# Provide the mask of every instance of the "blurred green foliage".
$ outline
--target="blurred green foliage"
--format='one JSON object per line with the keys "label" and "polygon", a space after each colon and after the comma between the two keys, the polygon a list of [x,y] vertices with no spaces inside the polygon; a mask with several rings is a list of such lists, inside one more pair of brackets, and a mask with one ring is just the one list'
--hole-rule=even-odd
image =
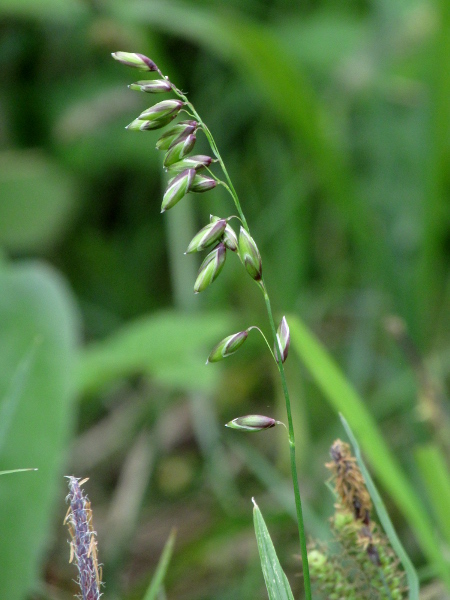
{"label": "blurred green foliage", "polygon": [[[449,421],[445,390],[450,374],[449,252],[450,4],[445,0],[362,1],[294,0],[130,0],[3,0],[0,4],[0,402],[0,470],[37,466],[40,471],[5,475],[0,480],[1,581],[5,598],[60,600],[77,593],[63,527],[65,474],[91,478],[86,487],[92,501],[108,598],[141,599],[172,527],[179,532],[165,584],[168,599],[260,599],[265,593],[251,520],[251,495],[261,506],[295,597],[300,595],[299,570],[284,433],[270,429],[245,443],[222,424],[249,411],[284,418],[278,383],[267,352],[256,335],[226,365],[203,365],[217,340],[254,323],[268,332],[261,296],[233,255],[213,287],[195,298],[191,290],[200,258],[182,255],[193,235],[214,214],[227,217],[234,210],[221,190],[188,199],[162,217],[158,212],[165,183],[154,132],[126,132],[124,126],[153,102],[151,97],[125,89],[137,74],[116,64],[109,56],[115,50],[136,51],[150,56],[190,98],[215,136],[262,254],[265,276],[278,318],[289,312],[298,320],[296,345],[286,365],[297,429],[300,474],[308,534],[323,538],[333,499],[323,484],[328,447],[342,432],[336,410],[343,411],[366,454],[400,538],[427,585],[442,576],[449,543],[448,504]],[[406,330],[385,326],[391,314],[401,317]],[[198,140],[195,153],[208,153],[205,140]]]}

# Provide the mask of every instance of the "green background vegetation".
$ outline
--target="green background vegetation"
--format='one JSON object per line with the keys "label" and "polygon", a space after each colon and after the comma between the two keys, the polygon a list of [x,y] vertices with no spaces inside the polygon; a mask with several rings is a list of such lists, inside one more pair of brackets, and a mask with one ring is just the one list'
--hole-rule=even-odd
{"label": "green background vegetation", "polygon": [[[262,296],[232,255],[212,287],[197,297],[191,292],[200,257],[182,255],[193,235],[213,215],[232,215],[232,203],[222,190],[187,198],[164,216],[158,213],[165,184],[161,154],[154,150],[157,132],[131,133],[123,128],[155,99],[125,88],[143,75],[114,63],[109,54],[117,50],[141,52],[151,57],[191,99],[216,138],[263,258],[264,273],[277,317],[287,314],[292,334],[291,354],[286,366],[295,415],[299,469],[308,535],[326,540],[333,499],[325,484],[328,449],[335,437],[345,437],[337,413],[342,411],[357,436],[395,526],[427,589],[450,577],[444,559],[450,545],[449,422],[445,394],[450,372],[450,146],[450,2],[410,0],[334,1],[254,0],[164,1],[1,0],[0,13],[0,470],[38,466],[39,472],[3,476],[0,482],[0,594],[9,600],[66,600],[76,592],[64,520],[65,474],[91,478],[85,487],[92,501],[108,600],[141,598],[172,528],[178,533],[166,584],[167,598],[182,600],[266,598],[252,522],[252,495],[258,500],[296,598],[302,589],[286,437],[282,427],[249,437],[226,429],[222,424],[245,413],[262,413],[284,420],[284,410],[276,368],[254,330],[239,354],[218,365],[203,365],[210,350],[219,339],[254,323],[269,334]],[[402,319],[410,338],[398,334],[392,314]],[[208,153],[206,141],[199,136],[195,153]]]}

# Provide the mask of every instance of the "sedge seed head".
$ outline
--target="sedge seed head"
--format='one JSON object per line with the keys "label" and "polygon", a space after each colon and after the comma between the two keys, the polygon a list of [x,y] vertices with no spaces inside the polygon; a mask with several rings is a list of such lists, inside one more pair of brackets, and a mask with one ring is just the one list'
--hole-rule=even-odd
{"label": "sedge seed head", "polygon": [[352,513],[355,519],[368,525],[370,521],[370,513],[372,506],[370,496],[365,485],[364,479],[358,466],[355,458],[351,453],[349,445],[338,438],[330,448],[331,462],[324,465],[331,471],[335,486],[343,506]]}

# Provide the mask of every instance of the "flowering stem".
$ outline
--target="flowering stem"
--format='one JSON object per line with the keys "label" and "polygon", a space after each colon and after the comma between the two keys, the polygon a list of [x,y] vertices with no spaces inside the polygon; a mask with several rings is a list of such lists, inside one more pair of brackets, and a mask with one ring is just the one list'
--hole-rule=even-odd
{"label": "flowering stem", "polygon": [[[312,600],[306,540],[303,517],[302,506],[297,473],[295,450],[295,440],[290,399],[283,365],[281,359],[283,353],[279,345],[277,355],[278,357],[277,364],[280,375],[285,401],[288,424],[291,469],[294,491],[299,537],[303,567],[305,596],[306,600]],[[242,223],[247,232],[250,234],[248,225],[240,204],[239,199],[213,137],[209,129],[204,123],[192,104],[188,100],[186,96],[175,86],[171,84],[174,91],[186,104],[192,112],[193,116],[197,119],[209,142],[212,150],[219,163],[227,181],[227,185],[223,184],[229,192],[232,197]],[[258,282],[263,293],[271,329],[276,344],[277,342],[276,329],[269,297],[263,279]]]}
{"label": "flowering stem", "polygon": [[[303,568],[305,595],[307,600],[311,600],[311,588],[307,550],[305,530],[304,526],[302,506],[296,465],[295,444],[295,439],[290,399],[284,368],[281,358],[282,356],[282,350],[278,340],[277,362],[283,389],[285,400],[286,410],[288,421],[288,429],[290,453],[291,472],[293,483],[299,536]],[[261,288],[263,293],[270,324],[275,342],[277,343],[276,329],[273,317],[270,300],[263,279],[261,281]]]}

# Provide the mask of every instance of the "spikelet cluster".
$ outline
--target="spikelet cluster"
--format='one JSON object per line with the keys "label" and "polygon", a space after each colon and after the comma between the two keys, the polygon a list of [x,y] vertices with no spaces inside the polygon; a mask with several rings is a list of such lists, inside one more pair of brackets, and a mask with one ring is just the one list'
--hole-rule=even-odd
{"label": "spikelet cluster", "polygon": [[64,521],[68,527],[71,538],[70,545],[70,562],[74,561],[78,568],[78,582],[80,587],[82,600],[98,600],[101,595],[100,591],[101,583],[101,570],[98,564],[96,535],[92,523],[92,512],[90,503],[80,487],[86,480],[80,481],[76,477],[69,476],[69,492],[67,499],[70,505]]}
{"label": "spikelet cluster", "polygon": [[334,543],[327,547],[312,543],[309,554],[311,576],[319,593],[328,600],[403,600],[406,596],[405,575],[386,537],[371,518],[371,500],[355,458],[351,453],[349,445],[337,439],[330,448],[331,462],[325,464],[332,473],[332,479],[338,500],[335,506],[335,513],[331,520],[331,527],[334,539]]}

